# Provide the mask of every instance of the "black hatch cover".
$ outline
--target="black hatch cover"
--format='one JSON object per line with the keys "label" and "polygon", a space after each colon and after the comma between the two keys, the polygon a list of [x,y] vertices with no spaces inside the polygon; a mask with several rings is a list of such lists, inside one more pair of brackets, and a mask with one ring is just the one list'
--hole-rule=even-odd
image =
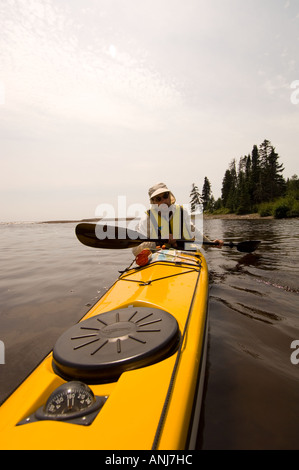
{"label": "black hatch cover", "polygon": [[88,383],[101,383],[116,380],[125,371],[147,366],[163,359],[174,353],[178,345],[180,334],[177,320],[170,314],[164,310],[144,307],[130,307],[103,313],[81,322],[69,329],[58,339],[53,352],[53,367],[56,373],[68,380],[73,379],[82,380]]}

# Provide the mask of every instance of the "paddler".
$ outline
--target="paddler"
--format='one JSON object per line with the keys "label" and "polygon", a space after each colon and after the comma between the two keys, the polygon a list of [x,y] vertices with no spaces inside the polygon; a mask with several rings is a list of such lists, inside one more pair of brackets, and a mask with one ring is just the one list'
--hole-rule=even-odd
{"label": "paddler", "polygon": [[[138,228],[138,232],[149,238],[168,239],[171,247],[177,247],[176,239],[183,239],[187,241],[195,240],[200,242],[201,240],[210,241],[207,237],[203,235],[197,227],[192,222],[189,212],[182,206],[176,204],[176,199],[165,183],[158,183],[153,186],[148,191],[151,207],[140,220]],[[217,239],[213,241],[219,249],[223,246],[223,241]]]}

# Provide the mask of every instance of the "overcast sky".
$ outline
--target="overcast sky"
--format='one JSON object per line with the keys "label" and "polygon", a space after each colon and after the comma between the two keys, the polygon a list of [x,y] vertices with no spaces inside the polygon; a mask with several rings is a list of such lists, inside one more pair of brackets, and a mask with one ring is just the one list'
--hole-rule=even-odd
{"label": "overcast sky", "polygon": [[202,189],[204,177],[209,177],[215,198],[220,197],[223,176],[231,160],[250,153],[254,144],[258,145],[265,139],[271,140],[285,167],[284,177],[298,173],[299,119],[299,0],[150,0],[0,0],[0,221],[24,221],[93,218],[97,206],[102,203],[116,204],[118,195],[126,196],[128,205],[139,202],[147,206],[148,187],[162,180],[170,186],[179,203],[188,203],[192,182]]}

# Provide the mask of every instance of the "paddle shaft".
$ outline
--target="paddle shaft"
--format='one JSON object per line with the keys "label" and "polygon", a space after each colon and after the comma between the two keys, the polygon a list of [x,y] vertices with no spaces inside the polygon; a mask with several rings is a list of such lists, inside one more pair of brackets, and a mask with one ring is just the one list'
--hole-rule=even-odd
{"label": "paddle shaft", "polygon": [[[232,248],[237,247],[238,244],[234,244],[233,242],[225,242],[221,245],[223,246]],[[218,246],[218,243],[217,242],[203,241],[202,244],[208,246]]]}
{"label": "paddle shaft", "polygon": [[[144,242],[153,242],[160,245],[166,244],[170,241],[167,239],[147,238],[138,232],[122,227],[114,227],[88,223],[81,223],[76,226],[76,235],[80,242],[87,246],[96,248],[117,249],[133,248]],[[245,241],[236,244],[232,242],[227,242],[222,245],[231,248],[237,248],[238,251],[248,253],[254,252],[260,243],[260,241]],[[209,246],[219,246],[218,242],[203,241],[202,243],[189,240],[181,239],[175,241],[178,248],[183,247],[186,242]]]}

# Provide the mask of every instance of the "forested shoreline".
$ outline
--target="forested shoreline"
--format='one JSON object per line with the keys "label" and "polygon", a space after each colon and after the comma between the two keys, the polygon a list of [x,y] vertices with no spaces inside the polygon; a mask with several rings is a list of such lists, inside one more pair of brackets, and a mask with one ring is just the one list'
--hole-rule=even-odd
{"label": "forested shoreline", "polygon": [[264,140],[260,146],[254,145],[251,153],[240,158],[238,162],[235,158],[230,162],[229,166],[224,175],[222,182],[221,198],[215,200],[212,193],[212,188],[208,176],[204,178],[203,188],[201,193],[195,184],[192,185],[192,189],[190,195],[191,206],[193,207],[200,201],[203,205],[205,213],[214,215],[221,214],[233,214],[240,215],[258,213],[262,216],[272,216],[276,218],[299,217],[299,180],[297,175],[294,175],[290,178],[285,179],[283,175],[284,167],[280,161],[280,157],[269,140]]}

